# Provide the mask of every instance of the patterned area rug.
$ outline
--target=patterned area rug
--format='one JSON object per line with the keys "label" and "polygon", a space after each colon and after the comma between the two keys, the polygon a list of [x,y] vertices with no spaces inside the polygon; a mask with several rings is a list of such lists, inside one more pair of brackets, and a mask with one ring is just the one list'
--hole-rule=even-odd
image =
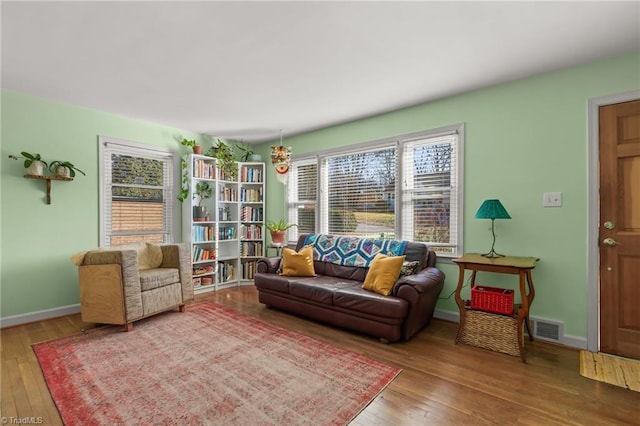
{"label": "patterned area rug", "polygon": [[371,402],[394,378],[401,370],[273,325],[211,302],[203,302],[188,307],[185,313],[171,312],[137,322],[132,332],[123,332],[121,327],[103,327],[87,333],[33,345],[46,381],[65,425],[174,424],[269,425],[333,425],[346,424]]}
{"label": "patterned area rug", "polygon": [[595,353],[582,350],[580,353],[580,374],[585,377],[617,386],[640,392],[640,360],[624,358],[599,352]]}

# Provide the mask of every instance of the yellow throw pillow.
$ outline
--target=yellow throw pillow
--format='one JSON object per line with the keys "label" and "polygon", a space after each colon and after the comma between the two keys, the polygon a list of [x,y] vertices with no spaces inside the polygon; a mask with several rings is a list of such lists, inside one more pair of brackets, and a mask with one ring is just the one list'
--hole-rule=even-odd
{"label": "yellow throw pillow", "polygon": [[372,262],[365,278],[362,288],[380,294],[387,296],[391,294],[392,289],[399,277],[402,266],[406,256],[388,256],[378,253]]}
{"label": "yellow throw pillow", "polygon": [[313,261],[313,247],[310,245],[305,247],[298,252],[289,248],[283,248],[282,257],[282,273],[279,275],[286,276],[316,276]]}

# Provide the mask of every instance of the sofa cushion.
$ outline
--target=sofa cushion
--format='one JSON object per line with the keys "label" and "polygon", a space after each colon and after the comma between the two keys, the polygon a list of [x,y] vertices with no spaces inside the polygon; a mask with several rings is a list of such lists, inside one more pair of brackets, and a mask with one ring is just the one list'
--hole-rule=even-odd
{"label": "sofa cushion", "polygon": [[403,319],[407,316],[408,310],[408,302],[403,299],[395,297],[385,296],[362,289],[359,285],[335,290],[333,297],[333,304],[338,307],[350,310],[382,317]]}
{"label": "sofa cushion", "polygon": [[277,274],[273,273],[256,273],[254,279],[254,283],[256,287],[260,290],[262,289],[274,291],[287,294],[290,294],[289,285],[293,278],[285,276],[281,276]]}
{"label": "sofa cushion", "polygon": [[155,269],[148,269],[139,271],[141,290],[144,292],[153,289],[162,287],[180,282],[179,272],[178,269],[172,268],[159,268]]}
{"label": "sofa cushion", "polygon": [[390,294],[394,284],[398,280],[405,256],[387,256],[383,254],[377,254],[372,262],[364,282],[362,288],[387,296]]}
{"label": "sofa cushion", "polygon": [[338,289],[353,287],[359,287],[362,282],[341,279],[336,277],[325,276],[310,278],[305,277],[292,279],[289,284],[289,293],[294,296],[314,301],[320,303],[329,305],[333,305],[333,294]]}
{"label": "sofa cushion", "polygon": [[284,248],[282,254],[282,271],[279,275],[288,276],[315,276],[313,257],[313,248],[310,246],[306,246],[298,252],[288,248]]}

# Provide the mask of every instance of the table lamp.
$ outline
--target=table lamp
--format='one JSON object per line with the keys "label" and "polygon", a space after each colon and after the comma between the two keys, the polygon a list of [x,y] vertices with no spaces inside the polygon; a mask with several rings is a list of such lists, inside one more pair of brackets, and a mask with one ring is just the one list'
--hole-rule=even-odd
{"label": "table lamp", "polygon": [[476,213],[474,218],[483,219],[491,219],[491,228],[493,239],[491,250],[487,253],[482,255],[489,258],[504,257],[504,255],[496,253],[494,249],[496,236],[495,237],[494,225],[495,219],[512,219],[499,200],[495,199],[489,199],[484,201]]}

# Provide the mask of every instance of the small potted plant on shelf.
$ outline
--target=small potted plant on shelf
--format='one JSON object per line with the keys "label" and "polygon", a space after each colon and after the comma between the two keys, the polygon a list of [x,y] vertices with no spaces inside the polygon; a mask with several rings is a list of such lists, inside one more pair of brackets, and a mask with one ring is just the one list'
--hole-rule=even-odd
{"label": "small potted plant on shelf", "polygon": [[297,227],[297,224],[289,224],[285,219],[281,219],[278,221],[268,221],[266,226],[270,232],[273,245],[274,244],[281,244],[285,242],[286,236],[286,231],[292,227]]}
{"label": "small potted plant on shelf", "polygon": [[216,143],[206,151],[206,155],[217,159],[219,163],[218,167],[221,172],[220,178],[224,180],[236,180],[238,171],[237,162],[232,149],[229,145],[219,139],[216,139]]}
{"label": "small potted plant on shelf", "polygon": [[86,176],[86,175],[82,170],[78,169],[75,165],[68,161],[53,160],[48,166],[50,171],[57,176],[74,178],[76,175],[76,171]]}
{"label": "small potted plant on shelf", "polygon": [[207,214],[205,206],[202,206],[203,201],[212,197],[213,195],[213,187],[209,183],[205,182],[198,182],[195,189],[195,195],[199,196],[199,201],[198,205],[193,207],[193,217],[194,221],[204,221]]}
{"label": "small potted plant on shelf", "polygon": [[44,168],[47,167],[47,163],[43,160],[41,158],[40,154],[36,153],[34,154],[26,152],[21,152],[21,156],[8,155],[10,156],[8,157],[15,160],[24,159],[24,167],[27,168],[27,174],[32,175],[38,176],[42,176],[44,172]]}
{"label": "small potted plant on shelf", "polygon": [[203,147],[197,144],[198,143],[194,140],[187,140],[185,137],[181,142],[182,145],[187,146],[192,148],[194,154],[202,154],[203,152]]}

